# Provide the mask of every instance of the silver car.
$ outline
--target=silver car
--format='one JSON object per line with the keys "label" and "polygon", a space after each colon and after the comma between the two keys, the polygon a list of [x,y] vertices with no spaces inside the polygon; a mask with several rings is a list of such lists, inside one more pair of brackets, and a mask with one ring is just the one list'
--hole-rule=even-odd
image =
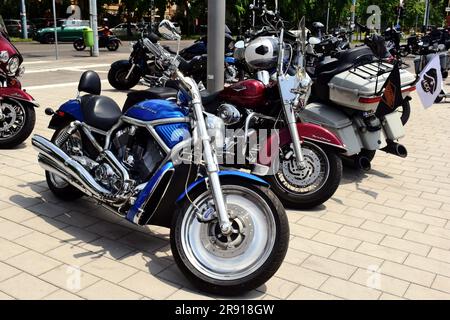
{"label": "silver car", "polygon": [[[116,36],[121,37],[126,37],[128,36],[127,27],[127,23],[122,23],[110,29]],[[131,23],[130,25],[131,31],[133,37],[139,35],[139,30],[136,24],[135,23]]]}

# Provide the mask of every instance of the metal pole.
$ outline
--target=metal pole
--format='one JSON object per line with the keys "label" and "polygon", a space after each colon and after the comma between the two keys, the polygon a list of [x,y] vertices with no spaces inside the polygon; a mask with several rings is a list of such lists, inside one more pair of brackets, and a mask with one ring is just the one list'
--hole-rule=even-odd
{"label": "metal pole", "polygon": [[327,10],[326,23],[326,34],[328,34],[329,25],[329,21],[330,7],[330,2],[328,2]]}
{"label": "metal pole", "polygon": [[21,11],[20,16],[21,14],[22,30],[22,35],[23,39],[28,39],[27,21],[26,14],[26,9],[25,0],[21,0]]}
{"label": "metal pole", "polygon": [[207,35],[208,39],[207,50],[208,54],[207,69],[207,88],[210,93],[216,92],[222,90],[224,85],[224,63],[225,41],[225,0],[208,0],[208,30]]}
{"label": "metal pole", "polygon": [[55,52],[55,57],[57,61],[59,58],[58,40],[57,35],[57,28],[56,11],[56,3],[55,5],[56,0],[53,0],[52,5],[53,5],[53,9],[54,27],[54,34]]}
{"label": "metal pole", "polygon": [[97,9],[97,0],[90,0],[90,13],[91,29],[93,30],[94,40],[94,46],[91,52],[91,55],[98,58],[99,54],[98,33]]}
{"label": "metal pole", "polygon": [[353,33],[355,26],[355,18],[356,4],[356,0],[352,0],[352,6],[351,10],[352,14],[351,15],[351,22],[350,29],[351,31],[349,39],[351,44],[353,37]]}
{"label": "metal pole", "polygon": [[425,0],[425,10],[423,26],[424,26],[425,30],[427,29],[429,22],[429,0]]}

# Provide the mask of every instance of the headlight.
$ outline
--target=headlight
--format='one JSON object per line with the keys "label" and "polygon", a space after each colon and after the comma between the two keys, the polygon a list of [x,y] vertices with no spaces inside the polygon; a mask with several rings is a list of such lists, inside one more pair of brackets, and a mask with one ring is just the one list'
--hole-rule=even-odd
{"label": "headlight", "polygon": [[7,67],[7,71],[11,74],[16,74],[17,71],[19,67],[20,63],[19,58],[15,56],[13,57],[11,57],[8,63]]}
{"label": "headlight", "polygon": [[4,63],[6,63],[8,61],[9,57],[9,55],[7,51],[0,51],[0,61]]}

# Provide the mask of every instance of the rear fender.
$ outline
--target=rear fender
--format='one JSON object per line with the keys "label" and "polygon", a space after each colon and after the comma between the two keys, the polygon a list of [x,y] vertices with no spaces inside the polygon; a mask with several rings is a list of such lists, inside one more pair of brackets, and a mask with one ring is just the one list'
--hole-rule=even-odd
{"label": "rear fender", "polygon": [[[322,146],[334,149],[340,153],[346,153],[346,147],[336,135],[327,129],[315,124],[307,123],[296,123],[300,141],[310,141]],[[258,156],[258,164],[265,166],[270,166],[274,160],[278,159],[278,152],[281,147],[291,142],[291,136],[288,128],[284,127],[277,133],[273,134],[269,137],[267,139]]]}
{"label": "rear fender", "polygon": [[23,90],[18,87],[0,87],[0,100],[6,100],[10,99],[11,100],[16,101],[22,104],[34,107],[39,107],[39,104],[35,101],[33,97],[24,90]]}
{"label": "rear fender", "polygon": [[68,101],[61,106],[53,115],[48,127],[55,130],[61,127],[64,124],[76,120],[83,122],[84,118],[81,108],[80,101],[76,99]]}
{"label": "rear fender", "polygon": [[[241,182],[249,182],[258,185],[262,186],[269,187],[268,183],[262,179],[254,175],[244,172],[232,170],[219,171],[218,175],[221,182],[228,181],[234,181],[238,183]],[[186,195],[191,193],[200,188],[206,188],[206,178],[202,178],[197,180],[190,184],[188,188],[177,198],[176,202],[181,203],[186,197]]]}

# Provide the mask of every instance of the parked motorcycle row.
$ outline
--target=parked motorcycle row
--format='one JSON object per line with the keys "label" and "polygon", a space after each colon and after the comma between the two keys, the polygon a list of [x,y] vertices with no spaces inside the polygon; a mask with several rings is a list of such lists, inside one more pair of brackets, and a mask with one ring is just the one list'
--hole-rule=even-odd
{"label": "parked motorcycle row", "polygon": [[[407,157],[406,147],[397,142],[405,135],[404,128],[411,92],[415,90],[416,76],[401,68],[400,59],[386,59],[385,39],[378,36],[367,37],[365,46],[351,48],[342,30],[332,37],[307,35],[304,17],[295,31],[288,31],[279,13],[263,7],[250,7],[258,19],[242,40],[235,41],[228,32],[224,63],[232,64],[235,72],[228,86],[220,92],[209,94],[198,85],[206,76],[206,37],[178,53],[159,43],[159,37],[180,42],[180,36],[171,22],[164,20],[159,25],[159,36],[150,33],[134,43],[130,59],[113,63],[108,78],[112,86],[120,90],[132,88],[141,80],[150,85],[150,89],[130,92],[122,109],[113,99],[101,94],[101,80],[94,71],[85,71],[79,81],[77,98],[66,101],[56,112],[48,108],[45,112],[52,117],[48,127],[55,131],[51,141],[39,135],[32,136],[32,145],[38,152],[38,162],[44,170],[49,188],[59,198],[69,201],[85,196],[95,199],[102,206],[132,223],[143,226],[149,224],[169,227],[172,253],[179,268],[194,285],[205,291],[225,295],[236,295],[260,286],[273,276],[280,266],[288,250],[289,226],[284,207],[304,209],[322,204],[335,194],[342,176],[342,161],[350,162],[360,169],[369,170],[377,150],[401,157]],[[0,57],[5,85],[0,88],[0,145],[9,147],[31,133],[24,130],[15,141],[8,137],[34,119],[33,99],[21,90],[17,79],[21,57],[10,42]],[[394,68],[399,68],[402,100],[398,109],[380,110],[385,84]],[[220,161],[221,155],[232,161]]]}

